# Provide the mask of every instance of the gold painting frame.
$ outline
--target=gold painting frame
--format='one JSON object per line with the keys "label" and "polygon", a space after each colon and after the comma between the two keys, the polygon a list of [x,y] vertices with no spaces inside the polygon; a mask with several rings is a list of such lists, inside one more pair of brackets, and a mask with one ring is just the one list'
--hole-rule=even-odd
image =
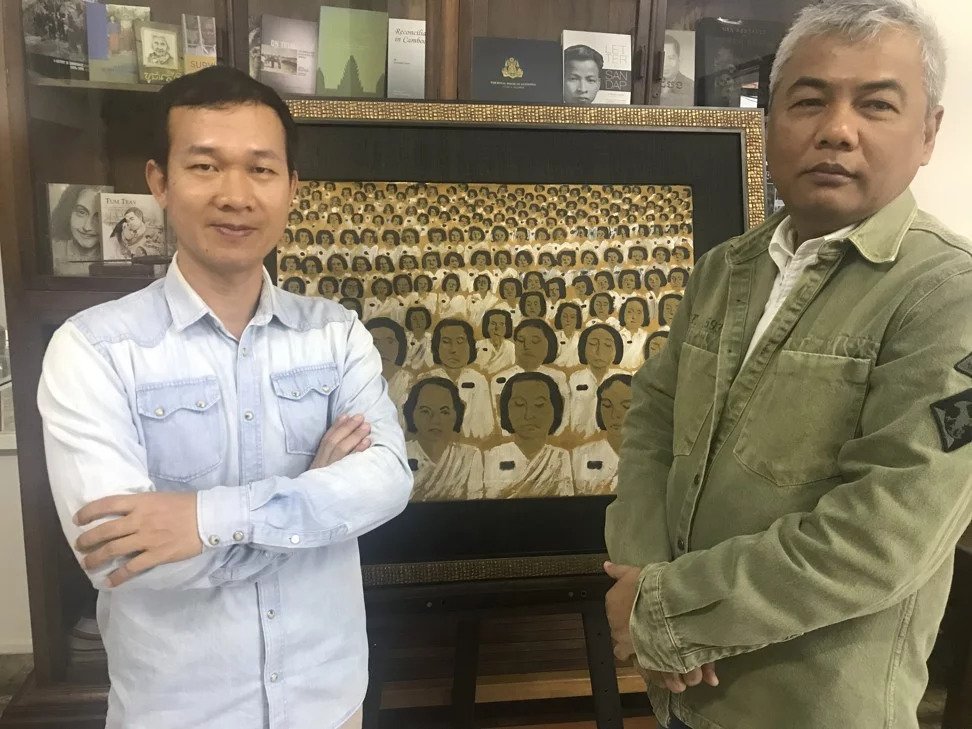
{"label": "gold painting frame", "polygon": [[[733,134],[739,138],[740,181],[743,228],[748,229],[762,224],[766,217],[765,164],[765,136],[763,114],[761,110],[708,108],[526,106],[463,103],[352,101],[292,98],[286,103],[300,126],[347,126],[470,127],[474,128],[686,132]],[[369,586],[383,586],[598,574],[605,557],[602,550],[580,552],[565,544],[563,548],[547,554],[518,555],[515,551],[499,550],[496,555],[478,554],[474,558],[406,561],[384,560],[379,563],[363,563],[364,582]],[[389,528],[396,529],[394,522],[380,529],[379,537],[387,537]],[[608,496],[595,511],[602,515]],[[362,179],[376,179],[373,174],[362,172]]]}

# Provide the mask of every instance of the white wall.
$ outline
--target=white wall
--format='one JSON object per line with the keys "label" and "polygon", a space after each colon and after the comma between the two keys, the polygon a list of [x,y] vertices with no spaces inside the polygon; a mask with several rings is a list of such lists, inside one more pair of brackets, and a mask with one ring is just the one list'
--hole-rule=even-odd
{"label": "white wall", "polygon": [[967,132],[972,114],[972,15],[972,4],[966,0],[919,0],[919,4],[929,11],[935,19],[948,47],[948,75],[943,102],[945,114],[934,157],[929,165],[921,170],[912,187],[921,207],[937,217],[958,233],[972,238],[972,206],[968,202],[969,172],[972,168],[972,142]]}

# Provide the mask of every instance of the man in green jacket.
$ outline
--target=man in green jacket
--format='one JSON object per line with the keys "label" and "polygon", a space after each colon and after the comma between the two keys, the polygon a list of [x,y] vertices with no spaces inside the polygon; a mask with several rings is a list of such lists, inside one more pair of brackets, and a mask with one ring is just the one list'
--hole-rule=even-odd
{"label": "man in green jacket", "polygon": [[635,655],[648,676],[652,703],[663,726],[699,729],[917,729],[916,710],[927,683],[926,667],[949,592],[954,550],[972,512],[972,246],[918,209],[908,187],[918,169],[929,161],[942,117],[944,53],[936,27],[908,0],[825,0],[804,10],[782,44],[772,72],[768,135],[769,170],[788,207],[764,225],[712,250],[695,268],[663,355],[650,360],[633,380],[633,403],[626,420],[616,500],[607,513],[608,572],[617,580],[606,604],[619,657]]}

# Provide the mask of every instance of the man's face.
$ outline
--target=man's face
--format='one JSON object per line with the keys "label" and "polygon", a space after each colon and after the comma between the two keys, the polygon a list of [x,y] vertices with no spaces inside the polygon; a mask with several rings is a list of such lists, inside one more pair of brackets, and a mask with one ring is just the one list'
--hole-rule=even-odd
{"label": "man's face", "polygon": [[673,79],[678,74],[679,66],[679,55],[676,49],[676,44],[673,42],[666,42],[664,49],[664,57],[663,74],[665,79],[669,80]]}
{"label": "man's face", "polygon": [[548,342],[542,331],[538,327],[529,326],[521,329],[514,338],[515,357],[517,364],[526,370],[534,370],[545,361],[548,353]]}
{"label": "man's face", "polygon": [[566,103],[574,105],[588,105],[592,104],[600,88],[601,83],[599,67],[594,60],[583,60],[581,61],[568,61],[565,66],[564,81],[564,99]]}
{"label": "man's face", "polygon": [[185,268],[202,268],[216,275],[260,271],[264,258],[282,236],[298,180],[288,174],[284,128],[275,112],[265,105],[246,104],[217,109],[176,107],[169,114],[170,149],[167,174],[153,161],[148,162],[146,173],[152,192],[164,208],[179,240],[180,264]]}
{"label": "man's face", "polygon": [[911,31],[886,29],[870,42],[851,42],[836,36],[819,36],[800,44],[783,68],[770,108],[768,132],[768,164],[774,181],[803,236],[818,236],[857,222],[877,212],[905,190],[920,167],[929,162],[943,113],[941,107],[929,108],[923,81],[922,56],[918,39]]}
{"label": "man's face", "polygon": [[442,328],[440,332],[439,353],[440,360],[445,367],[456,369],[464,367],[468,364],[470,348],[469,341],[463,328],[456,326],[448,326]]}

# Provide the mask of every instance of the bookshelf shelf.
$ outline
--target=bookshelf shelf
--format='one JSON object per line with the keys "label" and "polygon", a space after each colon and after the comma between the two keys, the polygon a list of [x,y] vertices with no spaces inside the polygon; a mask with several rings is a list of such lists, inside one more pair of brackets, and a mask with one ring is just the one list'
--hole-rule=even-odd
{"label": "bookshelf shelf", "polygon": [[112,91],[157,92],[162,86],[149,84],[124,84],[82,80],[59,79],[36,76],[31,76],[30,85],[41,87],[51,87],[96,90]]}

